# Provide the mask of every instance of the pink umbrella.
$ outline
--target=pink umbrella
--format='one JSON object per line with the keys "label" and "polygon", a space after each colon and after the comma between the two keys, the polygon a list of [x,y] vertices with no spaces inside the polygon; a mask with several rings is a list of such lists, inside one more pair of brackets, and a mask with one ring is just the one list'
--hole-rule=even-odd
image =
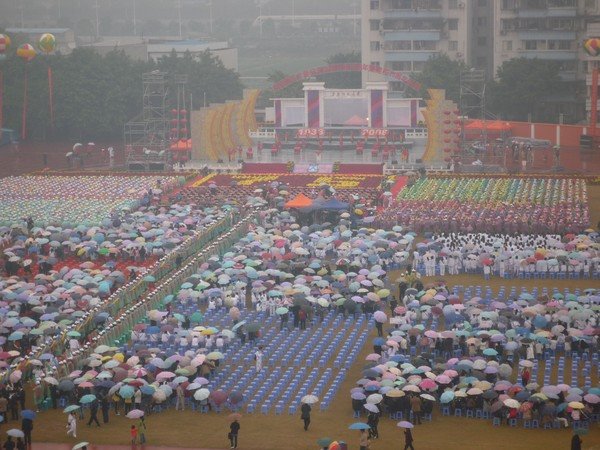
{"label": "pink umbrella", "polygon": [[370,361],[378,361],[381,357],[382,356],[376,353],[372,353],[366,356],[365,360]]}
{"label": "pink umbrella", "polygon": [[450,377],[446,375],[443,374],[441,375],[436,376],[435,381],[440,384],[449,384],[451,381]]}
{"label": "pink umbrella", "polygon": [[212,392],[209,397],[214,403],[218,406],[222,404],[226,401],[227,397],[227,393],[221,390],[217,390],[217,391]]}
{"label": "pink umbrella", "polygon": [[423,389],[429,390],[433,389],[437,389],[437,385],[436,384],[433,380],[429,379],[425,379],[418,385]]}
{"label": "pink umbrella", "polygon": [[177,375],[172,372],[166,371],[159,373],[156,378],[157,380],[161,380],[171,378],[173,378]]}
{"label": "pink umbrella", "polygon": [[448,376],[446,377],[454,378],[458,376],[458,372],[454,370],[450,369],[443,371],[443,375]]}
{"label": "pink umbrella", "polygon": [[376,311],[373,316],[376,322],[383,323],[387,322],[387,315],[382,311]]}

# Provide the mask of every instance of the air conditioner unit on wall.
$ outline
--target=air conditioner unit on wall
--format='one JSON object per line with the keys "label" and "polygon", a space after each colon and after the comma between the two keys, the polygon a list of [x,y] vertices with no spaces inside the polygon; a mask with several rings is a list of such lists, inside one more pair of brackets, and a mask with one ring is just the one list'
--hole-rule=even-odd
{"label": "air conditioner unit on wall", "polygon": [[458,6],[461,10],[462,9],[465,7],[465,4],[463,3],[459,3]]}

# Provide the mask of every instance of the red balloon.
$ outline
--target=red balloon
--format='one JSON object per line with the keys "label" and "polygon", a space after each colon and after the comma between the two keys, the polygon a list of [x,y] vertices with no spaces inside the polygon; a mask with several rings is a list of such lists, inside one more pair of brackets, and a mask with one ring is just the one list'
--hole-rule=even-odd
{"label": "red balloon", "polygon": [[171,112],[172,115],[176,116],[178,112],[176,109],[172,109]]}

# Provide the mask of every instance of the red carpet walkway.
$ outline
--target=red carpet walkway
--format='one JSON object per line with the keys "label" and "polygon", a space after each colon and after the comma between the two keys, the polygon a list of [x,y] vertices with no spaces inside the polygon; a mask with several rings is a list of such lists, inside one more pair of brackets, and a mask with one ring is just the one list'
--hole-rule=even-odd
{"label": "red carpet walkway", "polygon": [[396,182],[392,187],[390,191],[393,195],[391,196],[395,199],[402,189],[407,185],[409,178],[406,176],[398,176]]}

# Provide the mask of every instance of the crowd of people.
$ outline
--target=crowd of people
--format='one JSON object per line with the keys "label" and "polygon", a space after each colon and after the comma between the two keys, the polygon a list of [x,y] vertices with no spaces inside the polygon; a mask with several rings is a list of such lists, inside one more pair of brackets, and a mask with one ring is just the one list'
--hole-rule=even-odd
{"label": "crowd of people", "polygon": [[[403,216],[393,207],[379,211],[381,223],[391,220],[386,229],[374,229],[355,213],[337,213],[326,218],[332,222],[318,223],[297,212],[285,211],[285,185],[267,185],[248,200],[247,206],[261,206],[248,233],[223,253],[211,256],[140,323],[132,324],[126,340],[115,347],[100,345],[65,377],[55,378],[53,354],[40,361],[32,371],[36,409],[61,408],[66,412],[68,436],[77,436],[77,422],[86,414],[87,425],[108,423],[112,414],[125,414],[140,421],[131,430],[132,443],[145,441],[145,417],[172,405],[178,410],[241,409],[246,399],[243,391],[216,389],[211,380],[223,381],[232,375],[223,366],[229,349],[256,343],[252,351],[254,372],[262,374],[270,353],[261,346],[261,324],[244,321],[250,310],[278,320],[280,334],[314,329],[329,315],[366,316],[378,332],[361,378],[350,394],[355,417],[366,415],[367,432],[361,438],[361,446],[379,438],[378,423],[385,413],[408,422],[406,442],[413,445],[409,427],[430,419],[437,406],[446,414],[496,418],[578,426],[600,414],[600,391],[589,383],[598,352],[598,290],[587,290],[576,295],[547,291],[538,297],[523,293],[512,298],[464,297],[444,282],[425,284],[420,277],[474,272],[505,277],[532,274],[543,277],[574,274],[590,278],[598,275],[598,234],[590,230],[580,234],[526,234],[533,226],[515,234],[446,232],[426,236],[422,242],[406,225],[416,225],[414,215]],[[32,219],[2,230],[2,246],[5,276],[0,282],[2,320],[0,364],[5,369],[34,346],[56,335],[88,309],[99,305],[117,288],[143,274],[142,265],[176,249],[183,240],[222,216],[230,205],[198,207],[179,195],[176,203],[161,207],[151,195],[133,211],[117,211],[97,225],[35,227]],[[24,393],[20,371],[12,371],[0,396],[0,414],[22,419]],[[544,379],[554,360],[567,357],[583,368],[570,379],[539,385],[536,378],[544,362]],[[551,186],[575,193],[584,205],[578,181],[564,180]],[[70,346],[74,356],[87,337],[72,331]],[[538,202],[547,213],[555,208],[555,191]],[[228,435],[232,447],[236,447],[240,426],[236,417]],[[514,186],[518,198],[521,187],[536,198],[544,186]],[[305,431],[310,425],[310,405],[300,407]],[[336,198],[336,191],[324,186],[315,195]],[[369,199],[360,197],[351,200],[353,211]],[[398,281],[388,275],[395,268],[404,272]],[[96,319],[99,325],[111,318],[100,314]],[[221,327],[204,319],[220,317]],[[461,204],[445,198],[446,207]]]}
{"label": "crowd of people", "polygon": [[520,234],[510,235],[479,233],[464,234],[460,233],[435,234],[428,240],[419,244],[413,254],[412,268],[427,276],[457,275],[461,273],[483,274],[486,279],[496,275],[502,278],[523,277],[550,278],[566,277],[575,278],[597,278],[600,274],[600,250],[596,242],[599,234],[591,229],[581,235],[532,235]]}

